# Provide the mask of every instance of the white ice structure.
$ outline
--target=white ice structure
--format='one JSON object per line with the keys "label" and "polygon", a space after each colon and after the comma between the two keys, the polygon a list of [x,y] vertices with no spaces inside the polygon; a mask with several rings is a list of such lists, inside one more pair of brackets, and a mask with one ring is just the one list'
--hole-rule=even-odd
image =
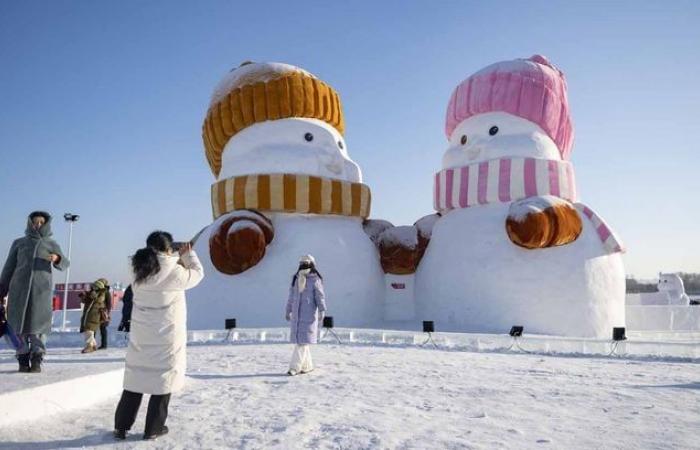
{"label": "white ice structure", "polygon": [[684,333],[700,331],[700,306],[690,305],[690,299],[685,291],[682,279],[675,273],[659,273],[658,292],[627,294],[626,299],[626,316],[628,329],[644,332],[671,333]]}

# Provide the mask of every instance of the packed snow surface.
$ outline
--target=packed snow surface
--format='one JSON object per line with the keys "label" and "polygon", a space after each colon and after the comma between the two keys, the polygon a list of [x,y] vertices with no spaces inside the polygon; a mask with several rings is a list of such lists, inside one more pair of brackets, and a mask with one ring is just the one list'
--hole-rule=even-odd
{"label": "packed snow surface", "polygon": [[[312,348],[316,371],[292,378],[284,375],[292,349],[291,345],[275,344],[189,346],[188,351],[188,384],[184,392],[172,398],[168,423],[171,433],[152,444],[140,441],[146,410],[144,403],[130,439],[117,445],[110,437],[116,398],[83,411],[36,421],[30,425],[0,430],[0,449],[109,448],[187,449],[260,448],[284,449],[305,448],[332,449],[436,448],[443,449],[478,448],[697,448],[697,431],[700,425],[700,383],[697,364],[596,358],[572,358],[506,354],[482,354],[425,349],[321,344]],[[51,349],[55,354],[73,351],[78,358],[78,349]],[[4,380],[18,375],[3,371]],[[54,368],[47,363],[47,374]]]}
{"label": "packed snow surface", "polygon": [[418,240],[417,229],[412,226],[396,226],[398,227],[388,228],[380,234],[378,239],[381,244],[389,246],[394,245],[398,245],[412,249],[416,248],[418,244]]}

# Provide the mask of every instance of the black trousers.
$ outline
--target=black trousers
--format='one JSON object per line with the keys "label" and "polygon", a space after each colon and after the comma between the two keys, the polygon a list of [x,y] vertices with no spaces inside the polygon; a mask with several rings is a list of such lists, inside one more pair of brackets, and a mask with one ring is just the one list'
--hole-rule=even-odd
{"label": "black trousers", "polygon": [[[143,394],[124,390],[116,410],[115,417],[115,430],[130,430],[134,423],[142,400]],[[161,432],[167,418],[169,401],[171,394],[165,394],[163,395],[151,395],[149,400],[144,433],[146,436]]]}
{"label": "black trousers", "polygon": [[107,348],[108,344],[108,323],[102,323],[100,326],[100,332],[101,340],[100,347],[103,348]]}

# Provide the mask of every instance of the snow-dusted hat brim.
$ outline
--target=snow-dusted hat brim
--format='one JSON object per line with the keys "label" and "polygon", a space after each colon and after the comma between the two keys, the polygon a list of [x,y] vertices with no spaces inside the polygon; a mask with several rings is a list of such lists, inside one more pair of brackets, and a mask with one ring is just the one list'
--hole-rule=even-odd
{"label": "snow-dusted hat brim", "polygon": [[228,142],[236,133],[253,124],[271,120],[298,117],[323,120],[343,134],[344,130],[344,123],[339,95],[330,86],[318,79],[301,72],[290,72],[271,80],[254,82],[234,89],[210,107],[203,125],[202,132],[206,155],[213,174],[218,177],[221,167],[221,159],[224,148]]}

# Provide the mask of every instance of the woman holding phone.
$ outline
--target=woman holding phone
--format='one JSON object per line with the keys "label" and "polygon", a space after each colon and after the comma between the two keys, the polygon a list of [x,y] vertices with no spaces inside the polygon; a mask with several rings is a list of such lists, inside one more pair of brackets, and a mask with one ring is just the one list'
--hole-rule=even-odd
{"label": "woman holding phone", "polygon": [[184,385],[186,366],[186,313],[185,290],[195,287],[203,279],[203,268],[190,243],[182,243],[176,253],[171,234],[163,231],[155,231],[148,236],[145,248],[139,249],[132,258],[133,282],[133,304],[124,380],[124,390],[115,414],[115,438],[124,439],[135,420],[143,395],[150,394],[145,426],[144,439],[151,440],[168,433],[168,429],[165,425],[171,393],[180,390]]}

